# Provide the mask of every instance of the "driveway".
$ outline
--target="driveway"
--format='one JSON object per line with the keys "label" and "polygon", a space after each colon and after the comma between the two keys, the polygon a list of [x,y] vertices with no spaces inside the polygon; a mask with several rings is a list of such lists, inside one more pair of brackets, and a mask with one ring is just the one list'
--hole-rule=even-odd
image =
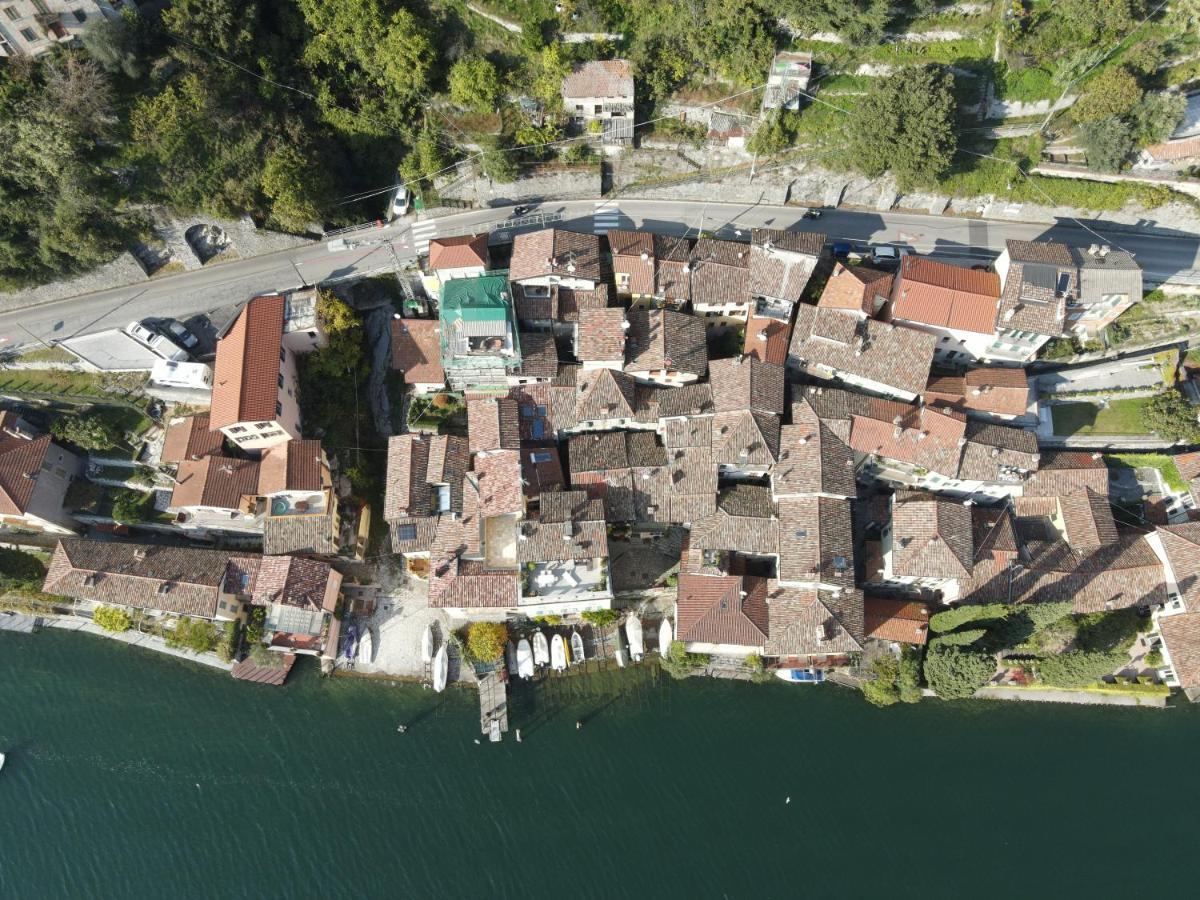
{"label": "driveway", "polygon": [[1083,391],[1122,390],[1142,388],[1152,392],[1162,387],[1162,370],[1150,355],[1094,365],[1066,369],[1041,375],[1037,379],[1038,392],[1057,393]]}

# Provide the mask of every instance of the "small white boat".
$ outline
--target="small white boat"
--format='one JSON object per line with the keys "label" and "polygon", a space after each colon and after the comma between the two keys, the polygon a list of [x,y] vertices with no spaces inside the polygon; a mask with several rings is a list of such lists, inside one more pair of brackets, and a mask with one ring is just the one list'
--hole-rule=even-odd
{"label": "small white boat", "polygon": [[774,672],[779,679],[792,683],[807,684],[814,684],[823,683],[825,679],[825,672],[820,669],[804,668],[802,669],[778,669]]}
{"label": "small white boat", "polygon": [[372,662],[374,651],[374,642],[371,629],[364,627],[360,636],[356,658],[357,662],[368,664]]}
{"label": "small white boat", "polygon": [[514,677],[518,675],[518,666],[516,648],[510,639],[506,645],[505,656],[507,669],[510,677]]}
{"label": "small white boat", "polygon": [[560,634],[555,634],[550,644],[551,666],[554,670],[560,672],[566,669],[567,665],[567,647],[566,642]]}
{"label": "small white boat", "polygon": [[580,663],[586,660],[586,655],[584,642],[581,634],[577,631],[573,631],[571,635],[570,641],[572,661],[576,664]]}
{"label": "small white boat", "polygon": [[0,752],[0,770],[2,770],[6,759],[6,755]]}
{"label": "small white boat", "polygon": [[433,690],[438,693],[443,692],[447,684],[448,670],[448,659],[447,646],[444,642],[439,648],[433,660]]}
{"label": "small white boat", "polygon": [[630,649],[630,653],[631,657],[634,662],[640,662],[644,656],[644,645],[642,625],[639,618],[635,615],[632,615],[626,620],[625,627]]}
{"label": "small white boat", "polygon": [[617,647],[614,654],[615,659],[619,668],[624,668],[627,664],[627,657],[626,652],[622,647]]}
{"label": "small white boat", "polygon": [[423,663],[427,664],[432,662],[434,654],[434,640],[433,635],[432,622],[425,627],[422,637],[421,651]]}
{"label": "small white boat", "polygon": [[528,640],[522,638],[519,642],[516,649],[518,675],[523,678],[532,678],[534,674],[534,663],[532,650]]}
{"label": "small white boat", "polygon": [[544,633],[539,630],[534,632],[532,641],[533,659],[536,666],[544,666],[550,664],[550,653],[548,641]]}
{"label": "small white boat", "polygon": [[659,631],[658,646],[659,654],[664,658],[668,656],[673,639],[673,632],[670,620],[664,617],[660,625]]}

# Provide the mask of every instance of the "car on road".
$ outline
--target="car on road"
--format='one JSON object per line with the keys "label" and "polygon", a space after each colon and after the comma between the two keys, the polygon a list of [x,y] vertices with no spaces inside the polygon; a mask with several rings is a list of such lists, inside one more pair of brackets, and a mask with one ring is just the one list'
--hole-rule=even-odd
{"label": "car on road", "polygon": [[821,210],[816,208],[808,208],[803,214],[802,218],[806,220],[819,219],[822,214]]}
{"label": "car on road", "polygon": [[189,360],[189,355],[186,350],[164,335],[155,331],[144,321],[136,321],[127,326],[126,333],[147,347],[153,352],[162,358],[178,362]]}
{"label": "car on road", "polygon": [[173,320],[168,320],[160,326],[159,332],[174,342],[181,345],[186,349],[191,350],[199,344],[199,339],[196,335],[180,322]]}
{"label": "car on road", "polygon": [[409,210],[410,202],[409,193],[406,187],[402,186],[398,186],[392,204],[391,210],[393,216],[398,217],[406,215]]}
{"label": "car on road", "polygon": [[522,216],[528,213],[533,209],[533,205],[521,205],[513,208],[511,215],[514,218]]}

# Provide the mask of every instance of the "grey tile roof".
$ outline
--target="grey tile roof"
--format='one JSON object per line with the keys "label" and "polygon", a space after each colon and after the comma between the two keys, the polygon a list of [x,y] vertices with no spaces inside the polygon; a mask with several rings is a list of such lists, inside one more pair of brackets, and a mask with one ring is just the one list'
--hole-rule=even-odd
{"label": "grey tile roof", "polygon": [[793,424],[781,427],[779,459],[771,471],[773,489],[776,495],[820,493],[851,497],[857,493],[854,454],[850,447],[822,421],[807,400],[802,398],[793,404],[792,411]]}
{"label": "grey tile roof", "polygon": [[782,498],[777,501],[779,546],[778,578],[783,582],[800,583],[818,580],[827,584],[853,586],[855,574],[850,500],[835,498],[807,496]]}
{"label": "grey tile roof", "polygon": [[709,379],[712,389],[716,412],[733,412],[749,409],[782,416],[785,405],[785,371],[783,367],[749,357],[744,356],[709,361]]}
{"label": "grey tile roof", "polygon": [[691,315],[671,310],[649,310],[637,308],[629,310],[626,316],[630,326],[626,335],[626,357],[625,372],[642,372],[666,369],[700,377],[706,374],[708,361],[706,331],[703,320]]}
{"label": "grey tile roof", "polygon": [[769,634],[765,651],[769,656],[788,657],[821,656],[859,652],[862,648],[863,598],[861,592],[850,588],[837,594],[808,588],[796,588],[770,582],[766,600],[769,613]]}

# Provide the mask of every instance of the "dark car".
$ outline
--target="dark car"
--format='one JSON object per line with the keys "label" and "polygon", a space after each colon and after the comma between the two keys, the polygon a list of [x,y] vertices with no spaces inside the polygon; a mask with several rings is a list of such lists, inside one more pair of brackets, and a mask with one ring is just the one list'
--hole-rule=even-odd
{"label": "dark car", "polygon": [[835,242],[832,246],[832,252],[835,257],[845,257],[849,255],[851,251],[851,245],[847,242]]}
{"label": "dark car", "polygon": [[518,217],[526,214],[533,208],[532,205],[521,205],[513,208],[512,213],[512,217]]}
{"label": "dark car", "polygon": [[169,338],[189,350],[197,346],[199,338],[183,324],[177,321],[164,321],[159,324],[159,331]]}
{"label": "dark car", "polygon": [[802,217],[803,219],[808,220],[816,219],[820,218],[822,214],[821,210],[814,208],[807,208]]}

